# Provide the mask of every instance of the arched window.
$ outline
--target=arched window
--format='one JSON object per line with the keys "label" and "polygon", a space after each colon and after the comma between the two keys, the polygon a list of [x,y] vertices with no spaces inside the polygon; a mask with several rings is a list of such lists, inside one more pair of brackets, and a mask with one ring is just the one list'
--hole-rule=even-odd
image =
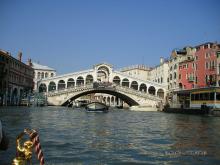
{"label": "arched window", "polygon": [[46,84],[42,83],[41,85],[40,83],[39,89],[39,93],[44,92],[48,91],[47,90]]}
{"label": "arched window", "polygon": [[44,72],[41,73],[41,77],[43,80],[44,76]]}
{"label": "arched window", "polygon": [[86,84],[92,84],[93,82],[93,76],[91,75],[87,75],[86,78]]}
{"label": "arched window", "polygon": [[37,74],[37,79],[40,79],[41,73],[39,71]]}
{"label": "arched window", "polygon": [[76,85],[79,86],[84,85],[84,81],[83,77],[79,76],[81,77],[78,77],[76,81]]}
{"label": "arched window", "polygon": [[144,85],[143,82],[140,86],[139,90],[143,92],[146,92],[147,91],[147,87],[145,83]]}
{"label": "arched window", "polygon": [[131,88],[137,90],[138,90],[138,85],[137,81],[132,81],[131,84]]}
{"label": "arched window", "polygon": [[129,86],[129,80],[126,78],[125,77],[122,81],[122,86],[130,87]]}
{"label": "arched window", "polygon": [[54,83],[53,81],[49,83],[48,91],[52,91],[56,90],[56,86],[55,81]]}
{"label": "arched window", "polygon": [[67,82],[67,88],[70,88],[75,86],[75,82],[73,78],[69,78]]}
{"label": "arched window", "polygon": [[164,98],[164,93],[163,89],[159,89],[157,92],[157,96],[161,98]]}
{"label": "arched window", "polygon": [[66,89],[65,88],[66,85],[64,80],[59,80],[58,85],[58,90]]}
{"label": "arched window", "polygon": [[120,85],[120,81],[121,81],[119,76],[115,76],[113,79],[113,83]]}
{"label": "arched window", "polygon": [[155,87],[151,86],[150,86],[148,90],[148,93],[154,95],[155,95],[155,91],[156,91]]}
{"label": "arched window", "polygon": [[46,79],[48,77],[48,73],[46,71],[45,76]]}

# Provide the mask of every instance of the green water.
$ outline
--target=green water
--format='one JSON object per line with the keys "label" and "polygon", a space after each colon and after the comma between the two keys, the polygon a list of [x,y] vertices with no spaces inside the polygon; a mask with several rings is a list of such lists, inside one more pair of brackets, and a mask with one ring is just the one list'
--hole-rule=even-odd
{"label": "green water", "polygon": [[[62,107],[6,107],[0,107],[0,119],[1,119],[10,139],[10,145],[8,151],[0,151],[0,165],[8,165],[15,156],[15,140],[17,135],[25,128],[30,128],[35,129],[39,132],[46,165],[55,164],[66,165],[83,164],[87,165],[118,164],[212,164],[220,164],[220,118],[216,117],[187,115],[177,114],[168,114],[160,112],[142,112],[123,110],[112,110],[108,113],[88,113],[83,110],[74,110],[70,108]],[[33,164],[38,164],[35,154],[33,156]]]}

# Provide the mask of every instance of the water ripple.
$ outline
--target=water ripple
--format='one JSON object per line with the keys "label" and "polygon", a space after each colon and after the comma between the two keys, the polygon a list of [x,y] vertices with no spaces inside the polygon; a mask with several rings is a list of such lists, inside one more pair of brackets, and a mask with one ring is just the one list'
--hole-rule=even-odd
{"label": "water ripple", "polygon": [[[102,164],[162,164],[220,164],[220,153],[219,149],[220,145],[220,131],[219,133],[220,122],[219,118],[196,116],[172,114],[168,114],[157,112],[135,112],[123,110],[113,110],[108,113],[86,113],[82,110],[75,111],[69,108],[58,107],[25,108],[17,107],[0,108],[0,115],[4,126],[9,134],[11,142],[8,150],[4,152],[0,151],[0,164],[9,164],[15,155],[15,139],[18,133],[25,128],[33,128],[38,130],[45,158],[46,164],[64,165],[81,164],[85,165]],[[34,164],[38,164],[35,156],[33,159]],[[202,152],[207,154],[202,156]]]}

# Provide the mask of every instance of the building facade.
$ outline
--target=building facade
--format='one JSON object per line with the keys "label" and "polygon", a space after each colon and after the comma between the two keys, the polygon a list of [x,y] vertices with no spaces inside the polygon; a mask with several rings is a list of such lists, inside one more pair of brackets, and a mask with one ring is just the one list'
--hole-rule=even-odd
{"label": "building facade", "polygon": [[161,57],[160,60],[160,64],[156,66],[153,68],[152,69],[150,72],[150,81],[156,82],[160,84],[162,84],[166,86],[168,89],[168,76],[169,64],[168,60],[165,60],[165,59]]}
{"label": "building facade", "polygon": [[21,98],[28,95],[28,94],[32,92],[33,86],[34,71],[31,67],[31,61],[29,58],[27,66],[26,64],[22,62],[22,53],[20,52],[18,53],[18,57],[17,59],[13,57],[10,53],[3,50],[0,50],[0,58],[1,62],[0,73],[1,73],[0,77],[0,86],[1,90],[0,99],[0,104],[3,105],[19,105]]}
{"label": "building facade", "polygon": [[199,45],[194,48],[195,50],[193,56],[189,57],[184,61],[182,61],[179,65],[179,84],[180,88],[185,89],[202,88],[200,87],[214,86],[219,85],[218,81],[219,77],[219,71],[220,61],[218,55],[217,55],[220,49],[220,45],[216,43],[214,43],[208,42],[210,43],[205,43],[201,45]]}
{"label": "building facade", "polygon": [[169,62],[168,81],[168,88],[170,91],[180,89],[178,88],[182,88],[182,85],[180,84],[179,77],[183,76],[181,75],[179,75],[179,65],[180,63],[189,59],[192,58],[195,52],[195,49],[191,47],[184,47],[186,48],[175,50],[173,50],[171,55],[170,58]]}
{"label": "building facade", "polygon": [[47,66],[42,65],[38,63],[33,62],[32,65],[33,70],[34,68],[34,90],[36,91],[37,89],[38,81],[45,78],[48,78],[56,76],[56,70]]}
{"label": "building facade", "polygon": [[151,68],[144,65],[135,65],[127,67],[126,67],[120,70],[120,72],[124,73],[128,75],[136,78],[139,79],[146,81],[146,80],[150,80],[150,74]]}

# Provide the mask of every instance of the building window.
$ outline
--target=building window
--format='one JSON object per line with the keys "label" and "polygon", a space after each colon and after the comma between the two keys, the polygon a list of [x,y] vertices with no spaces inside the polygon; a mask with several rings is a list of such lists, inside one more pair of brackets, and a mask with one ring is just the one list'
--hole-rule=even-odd
{"label": "building window", "polygon": [[204,44],[204,49],[206,49],[210,46],[207,44],[205,46]]}
{"label": "building window", "polygon": [[55,76],[54,75],[54,73],[51,73],[51,77]]}
{"label": "building window", "polygon": [[209,78],[207,74],[205,77],[205,81],[207,85],[208,83]]}
{"label": "building window", "polygon": [[210,57],[210,53],[205,53],[205,58],[209,58]]}
{"label": "building window", "polygon": [[42,80],[44,77],[44,73],[42,71],[41,76]]}
{"label": "building window", "polygon": [[218,66],[219,67],[218,72],[219,75],[220,73],[220,62]]}
{"label": "building window", "polygon": [[176,79],[176,72],[174,72],[174,79]]}
{"label": "building window", "polygon": [[48,73],[46,71],[45,76],[46,79],[48,77]]}
{"label": "building window", "polygon": [[181,74],[179,74],[179,79],[181,79]]}
{"label": "building window", "polygon": [[39,80],[40,78],[40,72],[38,72],[37,77]]}
{"label": "building window", "polygon": [[209,62],[206,62],[206,69],[209,69]]}

